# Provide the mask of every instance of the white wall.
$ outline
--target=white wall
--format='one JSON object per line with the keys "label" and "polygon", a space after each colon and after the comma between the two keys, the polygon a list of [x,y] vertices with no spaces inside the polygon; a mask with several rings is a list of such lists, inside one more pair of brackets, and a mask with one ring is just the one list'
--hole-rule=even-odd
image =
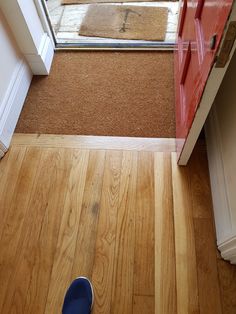
{"label": "white wall", "polygon": [[29,87],[32,76],[30,69],[16,43],[13,35],[9,27],[3,14],[0,9],[0,138],[1,150],[5,150],[8,146],[24,101],[27,92]]}
{"label": "white wall", "polygon": [[208,119],[206,126],[206,131],[208,151],[209,165],[213,198],[214,210],[218,245],[223,257],[230,260],[231,262],[236,263],[236,52],[231,61],[228,69],[218,93]]}
{"label": "white wall", "polygon": [[8,25],[7,24],[3,15],[0,10],[0,45],[1,49],[0,56],[0,93],[0,112],[2,108],[2,102],[9,84],[11,82],[14,72],[14,70],[18,67],[21,62],[23,57],[18,48],[15,42]]}

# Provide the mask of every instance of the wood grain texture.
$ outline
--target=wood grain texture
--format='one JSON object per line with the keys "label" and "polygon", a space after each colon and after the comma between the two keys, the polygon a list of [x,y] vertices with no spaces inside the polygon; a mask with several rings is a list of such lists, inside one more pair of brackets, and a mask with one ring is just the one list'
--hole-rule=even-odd
{"label": "wood grain texture", "polygon": [[220,284],[221,295],[222,309],[223,314],[232,314],[236,313],[236,266],[232,265],[225,261],[221,259],[218,259],[217,262],[219,276]]}
{"label": "wood grain texture", "polygon": [[137,188],[135,218],[135,240],[134,273],[134,289],[133,287],[134,294],[141,295],[154,295],[155,286],[154,277],[155,279],[154,270],[155,259],[154,250],[154,179],[153,153],[140,152],[138,156],[137,186]]}
{"label": "wood grain texture", "polygon": [[71,281],[71,274],[75,251],[77,235],[79,227],[80,216],[82,204],[84,188],[86,180],[87,167],[88,163],[89,153],[88,151],[83,151],[73,150],[72,163],[71,161],[72,167],[68,179],[68,183],[65,188],[66,194],[58,237],[56,249],[49,286],[45,313],[51,314],[52,313],[60,313],[65,292]]}
{"label": "wood grain texture", "polygon": [[197,266],[198,280],[199,302],[200,313],[203,314],[212,314],[210,313],[222,314],[222,310],[220,290],[220,285],[218,279],[217,259],[216,254],[215,245],[216,241],[215,237],[214,230],[211,219],[203,218],[195,218],[194,221],[195,238],[196,246],[196,254]]}
{"label": "wood grain texture", "polygon": [[135,219],[136,197],[137,171],[137,153],[132,152],[124,152],[123,155],[120,184],[118,214],[117,218],[116,241],[115,254],[116,258],[114,266],[114,271],[112,293],[112,298],[111,313],[115,314],[118,313],[128,314],[132,313],[133,301],[133,279],[134,257],[135,235]]}
{"label": "wood grain texture", "polygon": [[[6,221],[4,225],[0,244],[1,249],[0,260],[0,279],[1,283],[0,296],[0,308],[1,308],[11,274],[14,270],[15,264],[17,258],[16,253],[26,212],[31,194],[31,189],[34,183],[36,173],[41,156],[41,150],[38,148],[28,148],[25,153],[21,168],[18,176],[14,193],[10,196],[12,200],[11,204],[7,210]],[[8,153],[11,157],[8,159],[9,165],[14,161],[10,158],[16,154],[12,150]],[[10,184],[11,181],[11,175],[8,179]],[[0,162],[0,164],[5,165],[5,163]],[[17,168],[13,167],[13,172]]]}
{"label": "wood grain texture", "polygon": [[176,294],[176,284],[175,261],[175,246],[174,229],[173,210],[172,187],[171,162],[170,154],[155,153],[154,158],[155,195],[155,314],[173,314],[177,313]]}
{"label": "wood grain texture", "polygon": [[18,176],[24,156],[26,148],[21,149],[17,147],[13,147],[9,153],[7,157],[9,159],[5,163],[4,159],[0,162],[3,163],[2,168],[4,168],[4,172],[2,169],[2,174],[0,182],[0,211],[1,215],[0,234],[0,239],[1,237],[7,213],[7,210],[10,206],[12,199],[12,195],[13,195]]}
{"label": "wood grain texture", "polygon": [[133,302],[133,314],[139,314],[154,313],[155,309],[155,300],[154,296],[140,296],[134,295]]}
{"label": "wood grain texture", "polygon": [[77,237],[72,269],[71,280],[79,276],[85,276],[91,279],[95,253],[95,248],[97,233],[97,226],[98,218],[100,210],[100,203],[102,188],[104,169],[105,155],[105,151],[90,151],[85,185],[82,204],[79,227]]}
{"label": "wood grain texture", "polygon": [[[202,149],[195,151],[189,165],[184,168],[177,167],[175,154],[156,152],[153,159],[153,152],[137,151],[93,150],[63,148],[61,141],[58,147],[51,147],[36,145],[13,145],[4,159],[0,161],[0,213],[3,218],[0,225],[1,234],[0,241],[0,313],[60,313],[65,293],[72,279],[80,275],[88,275],[92,280],[95,292],[94,313],[108,314],[121,313],[154,313],[154,278],[155,280],[155,309],[157,314],[178,314],[201,313],[234,314],[236,309],[235,292],[236,267],[224,262],[217,254],[213,221],[211,211],[211,202],[206,157]],[[154,235],[155,222],[155,247],[153,241]]]}
{"label": "wood grain texture", "polygon": [[54,156],[55,162],[52,175],[52,179],[50,189],[50,193],[47,204],[46,209],[42,223],[40,234],[38,240],[34,244],[36,248],[34,266],[31,275],[31,279],[27,294],[26,302],[24,308],[24,313],[44,313],[49,285],[54,259],[61,220],[66,191],[64,187],[68,185],[68,178],[71,167],[71,152],[68,152],[64,149],[58,150]]}
{"label": "wood grain texture", "polygon": [[194,228],[192,214],[191,192],[189,182],[188,169],[184,167],[180,168],[177,164],[176,154],[172,152],[172,177],[173,191],[174,213],[175,244],[176,266],[176,278],[177,300],[177,312],[185,314],[199,313],[198,289],[196,257]]}
{"label": "wood grain texture", "polygon": [[208,165],[206,150],[199,143],[194,150],[188,164],[188,168],[190,173],[190,185],[192,197],[192,204],[193,210],[192,214],[194,218],[209,218],[213,221],[213,212],[211,194]]}
{"label": "wood grain texture", "polygon": [[[52,183],[55,177],[55,150],[47,149],[42,156],[39,166],[39,169],[28,206],[22,229],[24,230],[20,237],[16,255],[17,256],[15,268],[11,275],[8,285],[7,291],[1,312],[24,313],[24,308],[26,301],[27,293],[30,283],[33,270],[38,256],[37,243],[41,230],[42,224],[46,209],[52,193]],[[22,278],[22,274],[25,274],[24,279]]]}
{"label": "wood grain texture", "polygon": [[146,151],[159,151],[174,152],[176,148],[175,142],[175,138],[152,138],[130,137],[121,137],[97,136],[63,135],[41,134],[27,134],[15,133],[12,140],[12,146],[30,146],[49,147],[60,148],[60,147],[67,148],[90,149],[100,150],[98,149],[107,150],[123,150]]}
{"label": "wood grain texture", "polygon": [[122,156],[122,152],[108,151],[106,155],[104,174],[104,178],[103,182],[101,200],[96,243],[94,262],[92,276],[92,280],[94,287],[95,301],[93,313],[110,313],[111,309],[111,304],[112,288],[114,284],[113,279],[113,270],[116,257],[115,254],[116,232],[119,198],[120,179]]}

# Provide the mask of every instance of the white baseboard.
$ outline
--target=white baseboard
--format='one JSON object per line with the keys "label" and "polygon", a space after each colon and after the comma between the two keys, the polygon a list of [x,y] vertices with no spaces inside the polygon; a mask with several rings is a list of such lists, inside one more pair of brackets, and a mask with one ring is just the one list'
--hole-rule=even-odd
{"label": "white baseboard", "polygon": [[230,261],[232,264],[236,264],[236,236],[234,236],[226,241],[220,245],[218,247],[221,253],[221,256],[226,260]]}
{"label": "white baseboard", "polygon": [[207,121],[205,125],[205,129],[207,148],[212,195],[213,203],[214,214],[216,229],[217,240],[217,244],[223,258],[231,262],[232,263],[236,264],[236,229],[234,225],[234,221],[232,219],[231,210],[228,198],[227,181],[225,174],[223,161],[222,154],[222,144],[216,111],[213,104],[212,109],[208,117]]}
{"label": "white baseboard", "polygon": [[0,159],[5,152],[6,152],[9,147],[11,139],[13,134],[23,105],[32,79],[32,74],[30,69],[26,62],[23,59],[18,65],[12,76],[11,82],[10,82],[4,98],[1,104],[0,104],[2,109],[0,113]]}

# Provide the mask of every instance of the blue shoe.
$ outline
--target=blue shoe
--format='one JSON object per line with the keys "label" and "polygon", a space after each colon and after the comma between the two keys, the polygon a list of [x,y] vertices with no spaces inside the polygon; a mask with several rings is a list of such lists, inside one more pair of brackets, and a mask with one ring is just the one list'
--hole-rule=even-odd
{"label": "blue shoe", "polygon": [[73,281],[70,286],[66,293],[63,306],[62,313],[63,314],[90,314],[93,305],[94,297],[93,288],[91,282],[85,277],[79,277]]}

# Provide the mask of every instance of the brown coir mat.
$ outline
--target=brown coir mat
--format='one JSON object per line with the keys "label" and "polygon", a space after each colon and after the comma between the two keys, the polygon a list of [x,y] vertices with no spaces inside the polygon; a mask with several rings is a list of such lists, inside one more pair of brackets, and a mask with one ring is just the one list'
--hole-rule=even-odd
{"label": "brown coir mat", "polygon": [[168,52],[78,52],[56,52],[50,75],[46,77],[34,76],[16,130],[17,132],[28,133],[63,134],[88,135],[152,137],[175,137],[174,83],[173,60],[173,52]]}
{"label": "brown coir mat", "polygon": [[168,9],[166,8],[140,6],[118,5],[93,5],[92,3],[89,7],[80,27],[79,35],[90,37],[100,37],[107,38],[126,39],[147,40],[154,41],[163,41],[165,37],[167,25]]}

